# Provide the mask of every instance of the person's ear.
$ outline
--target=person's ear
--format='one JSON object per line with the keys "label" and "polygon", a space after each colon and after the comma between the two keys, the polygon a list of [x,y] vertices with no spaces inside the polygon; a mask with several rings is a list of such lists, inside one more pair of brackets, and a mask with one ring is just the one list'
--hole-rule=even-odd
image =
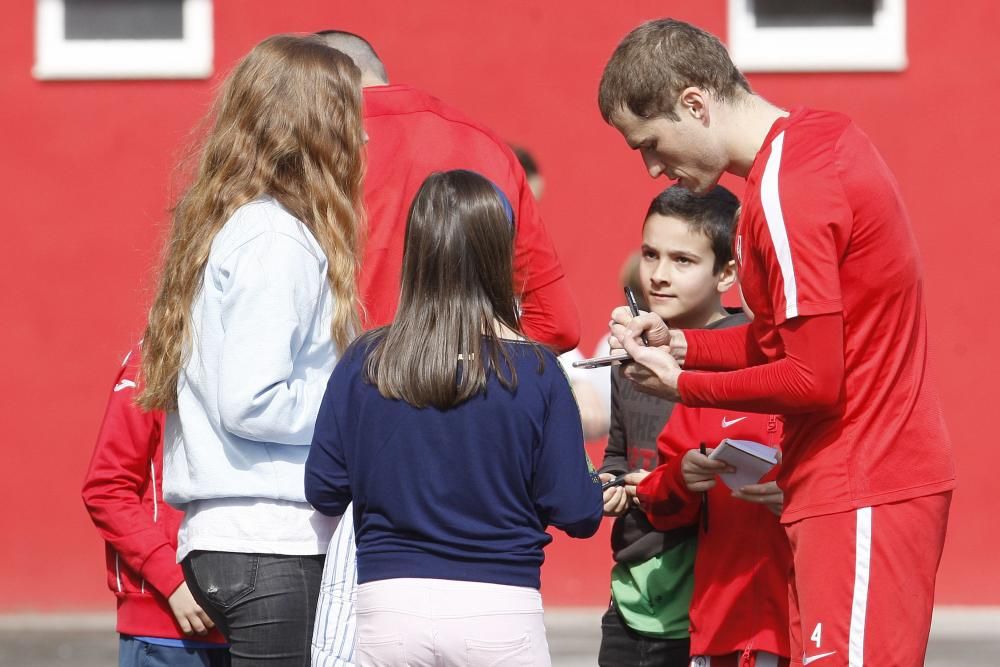
{"label": "person's ear", "polygon": [[705,91],[696,87],[688,87],[681,92],[679,99],[679,107],[678,111],[683,114],[688,114],[699,122],[707,124],[709,120],[709,98]]}
{"label": "person's ear", "polygon": [[721,270],[718,275],[717,290],[721,294],[726,292],[736,284],[737,280],[737,270],[735,260],[730,260]]}

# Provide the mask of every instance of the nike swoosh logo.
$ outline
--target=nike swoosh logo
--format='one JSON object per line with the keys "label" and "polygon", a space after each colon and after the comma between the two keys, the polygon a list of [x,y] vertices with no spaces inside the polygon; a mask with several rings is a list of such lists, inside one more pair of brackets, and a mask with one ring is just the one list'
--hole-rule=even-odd
{"label": "nike swoosh logo", "polygon": [[136,383],[130,380],[125,380],[121,380],[114,388],[114,392],[118,392],[124,389],[129,388],[136,388]]}
{"label": "nike swoosh logo", "polygon": [[808,665],[820,659],[834,655],[837,651],[826,652],[828,653],[819,654],[809,657],[803,656],[803,666]]}
{"label": "nike swoosh logo", "polygon": [[722,419],[722,428],[726,428],[744,420],[748,417],[742,417],[731,420],[727,420],[724,416]]}

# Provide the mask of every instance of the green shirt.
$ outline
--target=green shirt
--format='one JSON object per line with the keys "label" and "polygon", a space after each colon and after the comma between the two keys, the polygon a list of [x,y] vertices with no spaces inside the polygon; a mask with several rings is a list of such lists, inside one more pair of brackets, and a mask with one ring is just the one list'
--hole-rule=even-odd
{"label": "green shirt", "polygon": [[633,564],[616,563],[611,574],[611,587],[612,597],[618,610],[628,627],[643,635],[666,639],[683,639],[689,636],[689,610],[693,589],[694,560],[697,546],[697,538],[691,538],[645,561]]}

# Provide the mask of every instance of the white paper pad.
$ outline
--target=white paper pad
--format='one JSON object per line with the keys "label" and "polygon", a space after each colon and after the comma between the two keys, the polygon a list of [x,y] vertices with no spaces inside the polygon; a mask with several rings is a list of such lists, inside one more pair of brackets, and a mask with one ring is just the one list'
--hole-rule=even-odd
{"label": "white paper pad", "polygon": [[758,483],[778,462],[777,449],[753,441],[725,439],[712,451],[708,458],[714,460],[721,460],[735,468],[735,472],[720,473],[720,477],[727,486],[734,490],[738,490],[744,486]]}

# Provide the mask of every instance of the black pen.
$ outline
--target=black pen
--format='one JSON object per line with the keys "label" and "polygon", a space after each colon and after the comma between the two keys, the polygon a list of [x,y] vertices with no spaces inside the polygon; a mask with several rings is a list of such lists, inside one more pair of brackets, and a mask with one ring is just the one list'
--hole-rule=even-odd
{"label": "black pen", "polygon": [[[709,519],[708,496],[708,491],[702,492],[701,507],[701,525],[703,530],[707,535],[708,529]],[[700,442],[700,452],[703,456],[707,456],[707,452],[705,442]]]}
{"label": "black pen", "polygon": [[601,489],[603,491],[616,486],[625,486],[625,478],[626,474],[624,473],[617,476],[613,479],[603,483]]}
{"label": "black pen", "polygon": [[[626,298],[627,304],[633,317],[635,317],[639,315],[638,305],[634,294],[632,290],[629,286],[625,286],[624,291]],[[642,332],[641,339],[644,345],[648,346],[648,342],[646,334]]]}

